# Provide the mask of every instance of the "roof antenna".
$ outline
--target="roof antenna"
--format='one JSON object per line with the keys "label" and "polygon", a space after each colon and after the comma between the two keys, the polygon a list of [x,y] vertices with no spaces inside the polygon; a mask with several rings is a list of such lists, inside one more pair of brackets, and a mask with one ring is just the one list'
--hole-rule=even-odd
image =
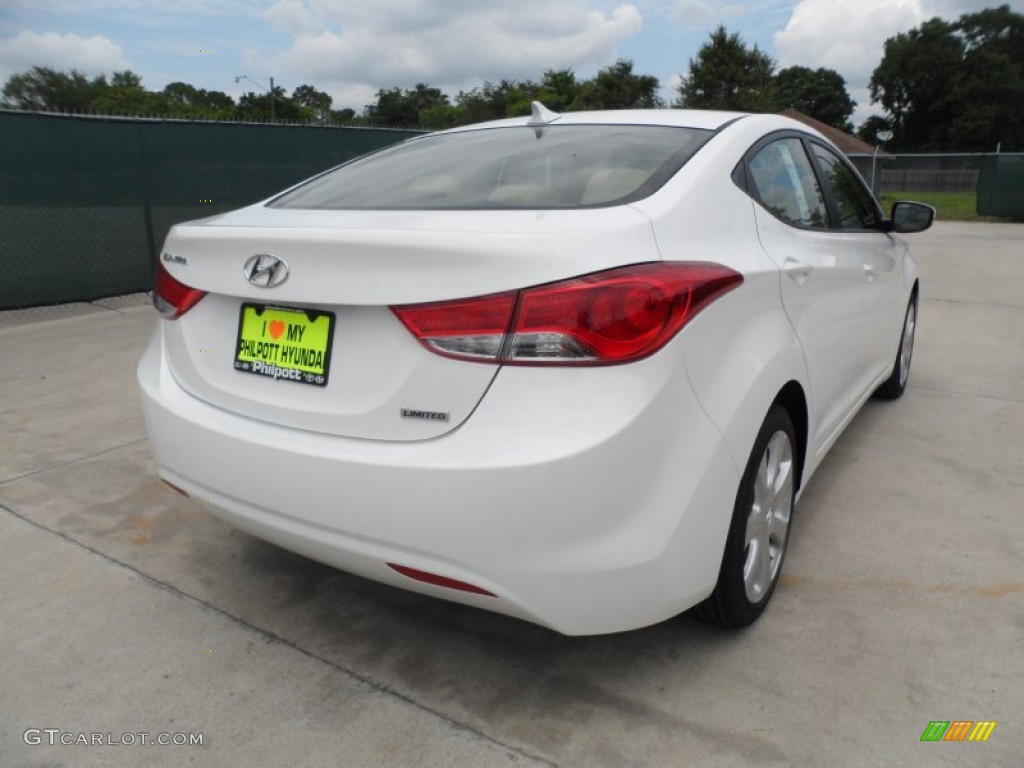
{"label": "roof antenna", "polygon": [[545,125],[553,122],[559,119],[561,115],[552,111],[547,108],[539,101],[533,101],[531,105],[532,115],[527,125]]}
{"label": "roof antenna", "polygon": [[536,137],[539,139],[543,131],[543,127],[559,119],[561,115],[552,111],[547,108],[539,101],[533,101],[531,105],[531,118],[526,124],[535,128]]}

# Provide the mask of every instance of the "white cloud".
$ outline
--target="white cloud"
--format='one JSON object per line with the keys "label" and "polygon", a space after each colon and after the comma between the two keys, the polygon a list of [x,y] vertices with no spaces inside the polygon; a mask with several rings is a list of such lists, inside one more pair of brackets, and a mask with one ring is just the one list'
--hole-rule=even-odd
{"label": "white cloud", "polygon": [[850,119],[854,126],[858,127],[872,115],[882,115],[883,111],[880,105],[872,105],[870,93],[868,86],[858,87],[848,87],[847,91],[856,104],[854,111]]}
{"label": "white cloud", "polygon": [[117,70],[129,69],[130,65],[124,57],[121,47],[105,36],[94,36],[85,38],[72,34],[59,34],[52,32],[39,34],[29,31],[23,31],[14,37],[0,41],[0,82],[4,82],[13,74],[28,70],[35,66],[44,66],[59,70],[78,69],[88,75],[97,75]]}
{"label": "white cloud", "polygon": [[4,0],[5,10],[25,10],[66,15],[81,13],[97,13],[108,14],[131,13],[149,16],[179,16],[199,14],[229,13],[238,13],[249,9],[254,4],[249,0],[179,0],[155,3],[151,0]]}
{"label": "white cloud", "polygon": [[267,9],[263,14],[266,19],[284,28],[295,36],[318,34],[323,28],[322,23],[311,13],[302,0],[279,0]]}
{"label": "white cloud", "polygon": [[672,11],[672,15],[675,19],[692,24],[700,24],[708,20],[712,15],[714,9],[710,2],[706,0],[675,0]]}
{"label": "white cloud", "polygon": [[291,48],[268,62],[278,71],[300,73],[301,79],[331,93],[338,105],[359,109],[371,100],[378,89],[426,82],[454,95],[457,90],[504,78],[536,78],[544,69],[570,67],[579,70],[612,63],[619,43],[641,31],[642,15],[634,4],[611,6],[595,0],[563,0],[557,4],[542,0],[423,0],[413,3],[406,0],[280,0],[267,11],[268,18],[296,37]]}
{"label": "white cloud", "polygon": [[720,22],[727,17],[741,15],[749,9],[744,4],[729,2],[714,2],[710,0],[674,0],[671,16],[675,19],[689,25],[701,25],[710,21]]}
{"label": "white cloud", "polygon": [[860,0],[856,3],[837,4],[832,0],[801,0],[794,9],[786,27],[773,35],[780,68],[796,65],[833,68],[844,76],[850,85],[858,87],[866,83],[879,60],[884,42],[887,38],[916,26],[924,17],[922,0]]}

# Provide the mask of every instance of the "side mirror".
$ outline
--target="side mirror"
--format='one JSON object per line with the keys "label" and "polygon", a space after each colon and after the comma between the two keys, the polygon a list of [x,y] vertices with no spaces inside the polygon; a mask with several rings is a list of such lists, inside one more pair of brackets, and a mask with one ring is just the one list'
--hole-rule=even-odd
{"label": "side mirror", "polygon": [[906,201],[901,201],[893,204],[891,211],[890,224],[891,231],[899,233],[915,233],[925,231],[932,225],[936,212],[935,208],[926,204]]}

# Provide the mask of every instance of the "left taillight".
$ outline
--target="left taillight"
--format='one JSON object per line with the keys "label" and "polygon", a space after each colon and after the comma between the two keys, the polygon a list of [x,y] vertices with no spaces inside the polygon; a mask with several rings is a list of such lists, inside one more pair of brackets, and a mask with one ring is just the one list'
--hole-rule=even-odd
{"label": "left taillight", "polygon": [[179,318],[198,303],[207,293],[191,287],[175,279],[158,260],[155,275],[153,297],[153,305],[163,319],[173,320]]}
{"label": "left taillight", "polygon": [[604,365],[624,363],[644,358],[660,350],[705,306],[742,283],[742,275],[727,267],[712,263],[659,262],[638,264],[520,290],[468,299],[391,307],[392,311],[426,348],[440,355],[469,361],[519,365]]}

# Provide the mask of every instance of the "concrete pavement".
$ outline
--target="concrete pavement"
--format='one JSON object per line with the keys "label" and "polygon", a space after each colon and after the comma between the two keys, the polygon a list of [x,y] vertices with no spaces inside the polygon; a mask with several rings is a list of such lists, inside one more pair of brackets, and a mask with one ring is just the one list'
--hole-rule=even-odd
{"label": "concrete pavement", "polygon": [[[1024,226],[942,223],[910,240],[922,269],[923,303],[910,389],[900,402],[868,404],[837,444],[797,508],[784,580],[763,620],[744,632],[722,633],[686,616],[637,632],[594,638],[566,638],[524,623],[380,586],[316,564],[233,530],[156,481],[135,395],[134,365],[156,319],[138,296],[72,307],[0,314],[0,644],[0,766],[172,765],[417,766],[561,765],[574,766],[920,766],[1021,764],[1024,747],[1024,386]],[[202,745],[57,745],[26,743],[26,729],[119,739],[127,734],[202,734]],[[931,720],[993,720],[999,722],[986,744],[919,742]]]}

